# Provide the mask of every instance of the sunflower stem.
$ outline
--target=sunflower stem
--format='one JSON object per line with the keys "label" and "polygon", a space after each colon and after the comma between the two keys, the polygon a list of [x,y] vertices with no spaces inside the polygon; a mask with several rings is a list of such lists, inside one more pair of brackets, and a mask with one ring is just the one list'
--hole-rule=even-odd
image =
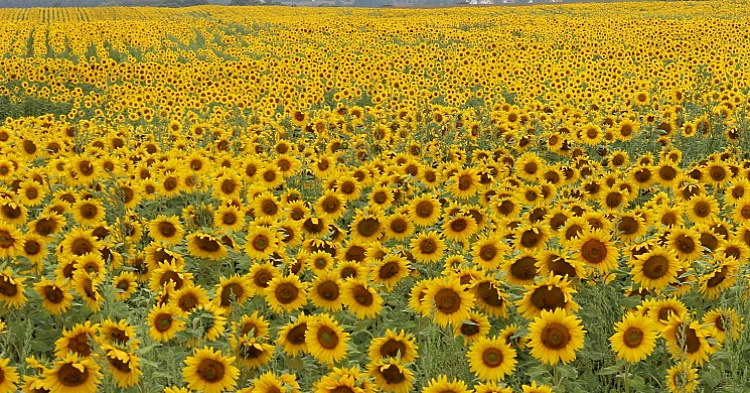
{"label": "sunflower stem", "polygon": [[625,366],[624,377],[624,393],[629,393],[629,377],[630,363],[626,362]]}

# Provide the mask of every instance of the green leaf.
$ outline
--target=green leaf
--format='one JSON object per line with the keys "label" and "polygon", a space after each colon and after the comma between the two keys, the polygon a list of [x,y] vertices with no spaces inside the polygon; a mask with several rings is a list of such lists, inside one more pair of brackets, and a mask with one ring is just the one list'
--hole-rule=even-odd
{"label": "green leaf", "polygon": [[620,366],[616,365],[611,366],[603,368],[596,374],[602,376],[603,376],[616,374],[621,371],[621,370]]}

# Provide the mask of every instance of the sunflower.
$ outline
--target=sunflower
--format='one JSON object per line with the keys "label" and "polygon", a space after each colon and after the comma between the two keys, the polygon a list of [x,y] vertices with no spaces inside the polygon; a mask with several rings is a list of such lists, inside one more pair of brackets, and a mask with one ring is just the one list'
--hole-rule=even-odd
{"label": "sunflower", "polygon": [[[71,307],[73,298],[68,289],[67,285],[59,281],[53,282],[43,277],[40,282],[34,284],[34,288],[41,298],[42,306],[43,308],[53,315],[58,316],[66,312]],[[0,277],[0,287],[4,282]]]}
{"label": "sunflower", "polygon": [[667,247],[677,253],[677,255],[681,260],[692,261],[699,258],[702,254],[702,250],[700,244],[700,237],[697,232],[687,228],[674,228],[667,237]]}
{"label": "sunflower", "polygon": [[175,337],[176,333],[185,329],[185,322],[181,319],[186,315],[180,308],[170,304],[157,304],[152,307],[148,314],[149,335],[153,340],[161,342],[166,342]]}
{"label": "sunflower", "polygon": [[368,351],[368,356],[371,362],[382,359],[393,358],[398,360],[403,364],[407,364],[413,362],[418,356],[417,351],[418,347],[416,343],[413,335],[402,330],[397,333],[387,328],[385,335],[371,340]]}
{"label": "sunflower", "polygon": [[103,377],[99,367],[91,358],[80,358],[74,354],[67,354],[54,363],[54,367],[44,372],[44,376],[43,387],[48,391],[58,393],[93,393],[98,391],[98,383]]}
{"label": "sunflower", "polygon": [[357,210],[355,217],[350,226],[350,234],[354,242],[368,244],[377,241],[381,236],[385,228],[384,219],[378,211],[365,211]]}
{"label": "sunflower", "polygon": [[595,230],[588,230],[581,233],[578,238],[570,242],[567,246],[568,250],[575,253],[579,260],[603,273],[606,273],[616,268],[618,261],[618,251],[611,240],[611,236],[609,233]]}
{"label": "sunflower", "polygon": [[79,224],[88,227],[94,226],[101,222],[106,217],[106,210],[101,201],[92,198],[90,199],[80,199],[75,202],[72,207],[72,213],[75,221]]}
{"label": "sunflower", "polygon": [[695,321],[691,321],[689,316],[683,316],[671,314],[662,335],[666,341],[668,350],[674,359],[684,359],[692,364],[702,365],[704,362],[709,360],[709,355],[717,348],[712,348],[708,341],[711,332],[709,328]]}
{"label": "sunflower", "polygon": [[[252,200],[250,206],[255,217],[258,220],[262,219],[268,221],[276,221],[283,215],[284,211],[283,205],[279,201],[272,192],[266,191],[255,196]],[[301,214],[307,215],[308,211],[305,211]]]}
{"label": "sunflower", "polygon": [[692,363],[685,361],[681,361],[667,370],[666,383],[669,393],[691,393],[695,392],[699,384],[699,377],[698,370],[692,367]]}
{"label": "sunflower", "polygon": [[270,323],[265,318],[256,311],[249,315],[242,315],[239,320],[232,323],[234,334],[238,337],[248,336],[260,339],[268,339]]}
{"label": "sunflower", "polygon": [[688,216],[693,223],[704,223],[709,222],[715,219],[719,212],[719,204],[714,198],[708,195],[696,195],[687,202],[686,212]]}
{"label": "sunflower", "polygon": [[252,386],[248,392],[244,392],[244,389],[236,392],[250,393],[249,392],[257,393],[274,393],[278,392],[291,393],[300,393],[300,388],[295,375],[291,374],[282,374],[278,377],[271,372],[267,372],[252,380],[251,385]]}
{"label": "sunflower", "polygon": [[391,206],[395,200],[394,192],[391,188],[386,185],[380,185],[373,187],[368,197],[368,204],[378,207],[382,209],[385,209]]}
{"label": "sunflower", "polygon": [[666,299],[655,300],[648,303],[644,302],[644,307],[647,311],[647,316],[655,323],[662,328],[666,327],[671,317],[674,315],[680,318],[686,315],[688,311],[687,308],[683,302],[675,298],[664,298]]}
{"label": "sunflower", "polygon": [[28,301],[25,295],[25,288],[23,282],[25,278],[15,276],[12,270],[7,266],[0,274],[0,299],[6,306],[18,309]]}
{"label": "sunflower", "polygon": [[430,381],[421,391],[423,393],[470,393],[473,391],[468,388],[465,382],[454,378],[449,381],[447,376],[440,374],[437,379],[433,378]]}
{"label": "sunflower", "polygon": [[460,327],[455,329],[454,333],[454,337],[463,337],[464,344],[470,344],[478,339],[486,336],[489,332],[491,327],[489,319],[484,313],[473,311],[471,311],[468,318],[462,322]]}
{"label": "sunflower", "polygon": [[27,222],[27,208],[23,205],[12,202],[9,198],[5,198],[0,201],[0,219],[6,223],[12,225],[19,225],[23,224]]}
{"label": "sunflower", "polygon": [[644,254],[638,255],[630,272],[633,277],[633,281],[644,288],[660,290],[665,288],[677,278],[677,273],[680,266],[677,255],[673,250],[658,246]]}
{"label": "sunflower", "polygon": [[529,319],[539,317],[545,311],[550,311],[561,310],[565,313],[571,314],[579,309],[579,306],[572,297],[577,292],[572,286],[570,280],[558,275],[556,276],[548,276],[531,285],[524,286],[525,292],[523,297],[517,301],[518,310],[524,317]]}
{"label": "sunflower", "polygon": [[739,339],[740,333],[744,327],[736,311],[730,308],[717,308],[706,313],[703,318],[703,324],[712,328],[712,335],[719,343],[723,343],[726,339],[728,337],[735,340]]}
{"label": "sunflower", "polygon": [[440,203],[435,196],[429,194],[425,194],[410,201],[408,205],[408,215],[411,222],[420,227],[429,227],[437,223],[440,218],[441,212],[441,207]]}
{"label": "sunflower", "polygon": [[236,353],[236,357],[242,361],[242,365],[247,369],[256,369],[264,366],[270,362],[273,358],[275,350],[275,346],[266,343],[259,340],[258,338],[250,336],[243,336],[238,339],[234,336],[230,336],[229,341],[230,345]]}
{"label": "sunflower", "polygon": [[472,344],[466,355],[468,360],[471,371],[480,379],[484,381],[499,381],[510,375],[514,372],[516,364],[516,351],[503,338],[499,337],[489,338],[485,337],[481,337]]}
{"label": "sunflower", "polygon": [[273,253],[277,251],[280,240],[278,234],[273,230],[263,226],[255,225],[251,225],[246,236],[246,241],[244,249],[248,256],[255,261],[261,261],[269,258]]}
{"label": "sunflower", "polygon": [[531,284],[537,275],[537,267],[538,261],[536,255],[529,253],[523,253],[503,261],[501,268],[505,273],[505,279],[507,279],[510,284],[521,286]]}
{"label": "sunflower", "polygon": [[309,353],[322,364],[333,364],[343,359],[347,356],[347,350],[349,337],[349,333],[345,332],[335,319],[325,312],[316,316],[308,321],[305,339]]}
{"label": "sunflower", "polygon": [[137,282],[138,278],[134,272],[130,271],[123,271],[112,279],[112,285],[115,290],[115,299],[118,301],[124,301],[129,299],[138,289],[138,284]]}
{"label": "sunflower", "polygon": [[236,359],[232,357],[226,357],[220,352],[208,347],[194,350],[193,354],[185,359],[185,366],[182,373],[184,380],[189,388],[193,390],[202,391],[206,393],[219,393],[225,390],[230,390],[235,387],[239,376],[239,369],[230,364]]}
{"label": "sunflower", "polygon": [[226,230],[230,230],[234,232],[238,232],[242,230],[245,224],[245,212],[238,207],[232,204],[223,204],[218,207],[214,213],[213,222],[215,227]]}
{"label": "sunflower", "polygon": [[561,361],[566,364],[576,358],[575,352],[583,348],[585,331],[577,318],[560,307],[552,311],[542,311],[540,316],[529,324],[531,355],[537,359],[548,365],[555,365]]}
{"label": "sunflower", "polygon": [[375,318],[381,311],[383,303],[382,297],[371,287],[366,284],[368,282],[363,278],[348,278],[341,286],[342,291],[341,296],[342,303],[346,306],[349,311],[355,314],[356,318],[362,320],[368,318]]}
{"label": "sunflower", "polygon": [[537,276],[545,277],[550,275],[561,276],[566,276],[571,279],[580,279],[586,276],[586,272],[583,263],[573,258],[568,258],[560,251],[552,248],[548,248],[537,255]]}
{"label": "sunflower", "polygon": [[618,217],[616,227],[617,238],[626,243],[631,243],[646,234],[649,228],[642,216],[636,213],[630,212],[622,212]]}
{"label": "sunflower", "polygon": [[514,393],[511,387],[507,387],[500,386],[495,382],[486,382],[484,383],[479,383],[474,386],[474,393]]}
{"label": "sunflower", "polygon": [[399,362],[392,358],[384,360],[377,360],[369,363],[368,368],[369,374],[375,379],[375,383],[381,391],[396,393],[409,393],[413,387],[413,383],[415,378],[411,370],[405,367]]}
{"label": "sunflower", "polygon": [[219,307],[228,308],[233,304],[243,305],[251,294],[250,284],[247,277],[235,274],[228,278],[222,275],[219,284],[216,285],[217,289],[214,301],[218,304]]}
{"label": "sunflower", "polygon": [[41,213],[37,218],[27,223],[26,226],[30,232],[46,239],[50,239],[52,235],[55,235],[64,229],[67,223],[65,217],[55,212]]}
{"label": "sunflower", "polygon": [[332,393],[341,392],[364,393],[372,393],[376,391],[370,379],[355,366],[351,368],[342,368],[334,367],[333,370],[324,376],[319,380],[315,382],[313,392],[316,393]]}
{"label": "sunflower", "polygon": [[464,290],[464,287],[456,277],[444,277],[431,280],[430,284],[425,294],[425,302],[430,305],[434,322],[442,327],[450,326],[454,328],[459,328],[462,322],[468,318],[472,307],[474,306],[474,295],[470,292]]}
{"label": "sunflower", "polygon": [[543,385],[537,385],[537,381],[533,381],[531,385],[522,385],[522,393],[554,393],[554,392],[550,386],[542,384]]}
{"label": "sunflower", "polygon": [[477,170],[473,168],[466,168],[457,171],[449,180],[446,187],[453,197],[462,200],[466,200],[477,194],[481,185],[480,181],[480,177]]}
{"label": "sunflower", "polygon": [[281,270],[269,262],[264,263],[253,263],[250,268],[248,274],[250,289],[254,295],[263,295],[266,288],[268,288],[269,284],[272,280],[281,276]]}
{"label": "sunflower", "polygon": [[722,291],[734,285],[738,276],[735,273],[739,267],[739,263],[736,259],[723,257],[715,260],[711,271],[704,274],[699,281],[699,291],[706,299],[713,300],[720,296]]}
{"label": "sunflower", "polygon": [[225,332],[227,319],[224,315],[224,310],[221,309],[213,303],[207,303],[194,307],[185,318],[193,323],[193,327],[197,327],[202,330],[203,333],[201,339],[213,342],[215,341]]}
{"label": "sunflower", "polygon": [[532,152],[528,152],[521,155],[514,163],[515,170],[514,172],[521,178],[530,182],[534,182],[538,179],[539,175],[545,171],[545,165],[542,159]]}
{"label": "sunflower", "polygon": [[652,323],[645,316],[635,313],[628,313],[615,326],[615,334],[610,337],[612,348],[618,358],[623,359],[631,363],[636,363],[647,358],[652,353],[655,348],[658,334]]}
{"label": "sunflower", "polygon": [[295,357],[301,353],[306,353],[308,349],[306,342],[306,334],[310,318],[303,313],[299,313],[296,318],[281,327],[278,333],[277,340],[283,352],[290,356]]}
{"label": "sunflower", "polygon": [[16,385],[19,381],[19,376],[17,372],[15,367],[9,367],[8,364],[10,361],[10,359],[4,358],[0,358],[0,392],[5,393],[10,393],[16,391]]}
{"label": "sunflower", "polygon": [[434,263],[440,261],[447,247],[444,241],[441,237],[438,232],[432,231],[419,234],[420,235],[410,241],[411,252],[414,258],[417,262],[428,263]]}
{"label": "sunflower", "polygon": [[508,303],[505,295],[500,288],[498,282],[493,279],[486,278],[476,280],[470,284],[470,291],[474,294],[475,303],[481,311],[491,316],[503,318],[507,317],[507,309]]}
{"label": "sunflower", "polygon": [[443,233],[445,235],[446,239],[457,242],[464,242],[469,240],[477,231],[478,227],[474,218],[468,214],[464,214],[451,217],[445,220],[442,225]]}
{"label": "sunflower", "polygon": [[386,256],[380,260],[375,262],[370,271],[371,281],[376,284],[383,284],[388,291],[392,290],[395,285],[403,278],[409,275],[410,267],[409,261],[405,258],[401,256],[392,254]]}
{"label": "sunflower", "polygon": [[17,193],[20,203],[26,206],[37,206],[43,203],[45,198],[48,194],[48,189],[33,180],[28,179],[21,182]]}
{"label": "sunflower", "polygon": [[221,240],[207,233],[199,233],[195,232],[187,236],[187,249],[190,254],[195,257],[204,258],[215,261],[225,259],[227,254],[226,247],[222,244]]}
{"label": "sunflower", "polygon": [[386,239],[393,239],[399,241],[407,240],[414,232],[415,226],[407,214],[403,213],[395,213],[387,217],[384,224]]}
{"label": "sunflower", "polygon": [[267,303],[272,310],[278,314],[287,313],[297,310],[304,306],[307,302],[307,296],[306,292],[308,283],[300,281],[299,277],[295,275],[291,275],[284,277],[278,277],[274,278],[268,283],[268,287],[264,291],[264,295]]}
{"label": "sunflower", "polygon": [[[87,230],[83,228],[77,227],[66,233],[57,250],[61,254],[80,256],[90,253],[96,252],[102,249],[104,245],[103,242],[94,237],[90,230]],[[0,224],[0,254],[2,254],[2,242],[3,236],[2,224]]]}
{"label": "sunflower", "polygon": [[142,372],[139,368],[140,358],[136,355],[116,348],[110,345],[103,345],[102,349],[105,354],[109,369],[114,377],[117,384],[120,388],[127,388],[133,386],[138,383]]}
{"label": "sunflower", "polygon": [[342,197],[332,190],[327,190],[318,199],[314,206],[316,212],[319,216],[327,218],[331,220],[335,220],[343,216],[346,211],[346,200]]}
{"label": "sunflower", "polygon": [[99,327],[99,334],[97,340],[101,345],[107,344],[122,348],[136,349],[140,345],[140,340],[136,338],[135,327],[129,325],[127,320],[123,319],[120,320],[116,323],[109,319],[105,319]]}
{"label": "sunflower", "polygon": [[21,253],[23,249],[23,234],[14,226],[0,219],[0,258],[14,257]]}
{"label": "sunflower", "polygon": [[173,289],[178,290],[185,286],[190,286],[194,283],[192,282],[193,274],[183,272],[184,267],[175,263],[174,261],[160,263],[158,268],[152,271],[149,283],[149,287],[154,294],[165,288],[168,283],[172,282],[174,286]]}

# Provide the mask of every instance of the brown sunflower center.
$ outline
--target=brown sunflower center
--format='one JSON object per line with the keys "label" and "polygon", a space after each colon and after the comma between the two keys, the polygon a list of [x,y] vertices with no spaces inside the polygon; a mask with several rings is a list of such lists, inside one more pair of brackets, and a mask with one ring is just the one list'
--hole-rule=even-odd
{"label": "brown sunflower center", "polygon": [[172,324],[173,320],[172,315],[167,313],[159,313],[154,319],[154,326],[157,331],[162,333],[169,330]]}
{"label": "brown sunflower center", "polygon": [[293,302],[297,299],[299,294],[299,290],[294,284],[290,283],[280,283],[276,288],[274,292],[276,298],[280,303],[285,304],[289,304]]}
{"label": "brown sunflower center", "polygon": [[489,368],[494,368],[499,366],[503,363],[504,359],[503,353],[500,349],[496,348],[489,348],[482,352],[481,359],[484,365]]}
{"label": "brown sunflower center", "polygon": [[693,210],[697,217],[704,218],[710,215],[711,211],[711,207],[709,203],[705,201],[698,201],[694,206]]}
{"label": "brown sunflower center", "polygon": [[445,314],[453,314],[461,308],[461,296],[452,289],[448,288],[442,288],[435,294],[434,300],[436,307],[439,311]]}
{"label": "brown sunflower center", "polygon": [[[72,243],[72,251],[74,255],[80,256],[84,255],[93,251],[93,245],[88,239],[84,238],[76,238]],[[0,231],[0,239],[2,239],[2,234]]]}
{"label": "brown sunflower center", "polygon": [[434,211],[434,207],[432,203],[428,201],[421,201],[416,205],[415,212],[418,217],[423,218],[430,218]]}
{"label": "brown sunflower center", "polygon": [[523,247],[530,248],[534,248],[542,241],[543,237],[542,233],[537,230],[533,229],[528,229],[522,233],[521,237],[520,242]]}
{"label": "brown sunflower center", "polygon": [[530,280],[537,276],[537,271],[536,264],[537,260],[531,256],[525,256],[520,258],[511,264],[510,271],[511,275],[520,280]]}
{"label": "brown sunflower center", "polygon": [[61,366],[57,372],[57,378],[61,384],[67,387],[75,387],[85,384],[89,379],[89,373],[88,369],[84,365],[82,371],[76,366],[70,363],[66,363]]}
{"label": "brown sunflower center", "polygon": [[302,323],[289,330],[287,334],[287,340],[294,345],[302,345],[305,341],[305,335],[307,328],[307,323]]}
{"label": "brown sunflower center", "polygon": [[648,278],[654,280],[658,279],[664,276],[668,272],[669,264],[668,259],[663,256],[659,255],[654,255],[647,259],[643,264],[643,274]]}
{"label": "brown sunflower center", "polygon": [[403,373],[398,365],[391,364],[381,369],[380,373],[388,384],[398,384],[404,381],[406,377]]}
{"label": "brown sunflower center", "polygon": [[269,245],[269,240],[266,236],[262,234],[258,234],[253,238],[252,245],[253,248],[258,251],[264,251]]}
{"label": "brown sunflower center", "polygon": [[464,336],[469,337],[473,336],[479,333],[480,331],[480,325],[472,321],[470,322],[464,322],[461,324],[460,331]]}
{"label": "brown sunflower center", "polygon": [[483,281],[477,285],[476,289],[479,300],[480,299],[486,304],[493,307],[499,307],[503,305],[503,300],[501,296],[498,288],[494,286],[492,282],[488,281]]}
{"label": "brown sunflower center", "polygon": [[666,165],[667,166],[662,166],[659,170],[659,177],[667,181],[670,181],[674,179],[677,175],[677,171],[673,167]]}
{"label": "brown sunflower center", "polygon": [[236,300],[244,295],[244,288],[238,283],[230,283],[222,288],[220,298],[220,302],[221,306],[225,307],[229,306],[233,298]]}
{"label": "brown sunflower center", "polygon": [[677,330],[676,339],[677,341],[687,353],[694,353],[700,350],[701,345],[700,340],[695,329],[690,327],[686,327],[683,325],[677,327],[676,332]]}
{"label": "brown sunflower center", "polygon": [[675,240],[675,244],[680,252],[685,254],[689,254],[695,251],[695,247],[696,247],[694,239],[688,236],[684,235],[678,235]]}
{"label": "brown sunflower center", "polygon": [[6,276],[0,274],[0,294],[1,294],[7,297],[12,297],[16,295],[18,291],[17,285],[12,283],[10,279]]}
{"label": "brown sunflower center", "polygon": [[68,345],[69,350],[83,357],[87,357],[91,355],[91,347],[89,344],[89,338],[87,333],[83,332],[76,335],[70,338]]}
{"label": "brown sunflower center", "polygon": [[168,238],[174,236],[177,231],[176,232],[176,228],[173,223],[163,221],[158,224],[158,232],[164,237]]}
{"label": "brown sunflower center", "polygon": [[99,211],[98,206],[92,203],[85,203],[80,207],[79,211],[82,217],[89,220],[95,218]]}
{"label": "brown sunflower center", "polygon": [[402,358],[405,354],[407,349],[405,344],[401,341],[392,339],[389,339],[381,346],[380,351],[381,356],[385,358],[391,357],[396,358],[400,352]]}
{"label": "brown sunflower center", "polygon": [[391,231],[392,231],[397,234],[401,234],[405,233],[408,229],[408,223],[402,218],[396,218],[391,221],[390,226]]}
{"label": "brown sunflower center", "polygon": [[317,340],[320,345],[324,348],[329,350],[333,349],[337,347],[339,343],[339,338],[337,333],[332,329],[326,326],[324,326],[318,329],[317,336]]}
{"label": "brown sunflower center", "polygon": [[499,251],[497,247],[493,244],[485,244],[480,248],[479,255],[482,260],[486,262],[493,261],[497,255]]}
{"label": "brown sunflower center", "polygon": [[618,226],[618,230],[622,233],[626,235],[630,235],[636,233],[639,228],[638,222],[635,218],[631,217],[623,217],[620,221]]}
{"label": "brown sunflower center", "polygon": [[458,182],[458,186],[459,190],[464,191],[465,191],[471,188],[474,183],[474,182],[473,178],[469,175],[468,174],[464,174],[459,177]]}
{"label": "brown sunflower center", "polygon": [[531,302],[537,309],[551,311],[560,308],[564,308],[567,303],[564,291],[555,285],[546,285],[545,286],[541,286],[535,289],[530,298]]}
{"label": "brown sunflower center", "polygon": [[636,327],[630,327],[623,333],[623,340],[625,345],[630,348],[636,348],[643,342],[644,334],[642,330]]}
{"label": "brown sunflower center", "polygon": [[401,270],[401,266],[397,262],[393,261],[389,261],[382,265],[378,273],[381,279],[386,280],[398,275]]}
{"label": "brown sunflower center", "polygon": [[420,253],[427,255],[429,255],[434,253],[438,250],[437,244],[433,239],[427,238],[419,242],[419,249]]}
{"label": "brown sunflower center", "polygon": [[601,241],[597,239],[591,239],[586,241],[581,248],[581,255],[585,262],[595,265],[601,263],[606,259],[607,255],[607,248],[606,244]]}
{"label": "brown sunflower center", "polygon": [[708,288],[713,288],[721,284],[727,277],[729,272],[729,268],[726,264],[719,269],[719,270],[715,271],[712,277],[708,279],[707,284],[706,284]]}
{"label": "brown sunflower center", "polygon": [[542,330],[541,335],[543,345],[548,348],[554,350],[561,350],[567,346],[571,339],[570,333],[565,325],[554,322],[546,325]]}
{"label": "brown sunflower center", "polygon": [[451,230],[458,233],[462,232],[467,229],[468,225],[466,218],[460,217],[455,219],[450,222],[450,226]]}
{"label": "brown sunflower center", "polygon": [[329,301],[333,301],[339,298],[339,288],[336,282],[331,280],[327,280],[317,286],[316,290],[319,296],[325,300]]}
{"label": "brown sunflower center", "polygon": [[109,355],[108,354],[107,359],[110,365],[117,370],[123,373],[130,373],[132,370],[130,366],[130,362],[127,362],[123,361],[116,357],[111,357],[114,355]]}
{"label": "brown sunflower center", "polygon": [[[43,290],[45,299],[51,303],[56,304],[61,303],[64,299],[64,294],[61,289],[56,286],[52,285],[46,285]],[[2,293],[2,282],[0,279],[0,293]]]}
{"label": "brown sunflower center", "polygon": [[207,236],[197,236],[194,240],[196,246],[201,250],[205,252],[213,253],[219,251],[221,247],[220,243],[217,240]]}
{"label": "brown sunflower center", "polygon": [[376,234],[380,229],[380,222],[375,218],[365,218],[360,221],[357,225],[357,231],[361,236],[366,237],[370,237]]}
{"label": "brown sunflower center", "polygon": [[224,376],[225,372],[225,367],[221,362],[211,359],[203,359],[199,364],[196,371],[199,376],[205,381],[211,383],[215,383],[222,380]]}
{"label": "brown sunflower center", "polygon": [[368,289],[361,285],[358,285],[353,288],[353,297],[357,303],[361,305],[366,307],[372,305],[374,301],[374,298],[372,294]]}

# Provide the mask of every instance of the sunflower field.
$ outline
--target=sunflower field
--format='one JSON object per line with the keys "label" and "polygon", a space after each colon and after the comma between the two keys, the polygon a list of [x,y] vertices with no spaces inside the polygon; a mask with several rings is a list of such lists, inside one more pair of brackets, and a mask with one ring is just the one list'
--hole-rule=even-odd
{"label": "sunflower field", "polygon": [[747,392],[750,379],[750,266],[750,3],[738,1],[707,1],[417,9],[249,7],[0,9],[0,392],[92,393],[96,392],[411,393]]}

